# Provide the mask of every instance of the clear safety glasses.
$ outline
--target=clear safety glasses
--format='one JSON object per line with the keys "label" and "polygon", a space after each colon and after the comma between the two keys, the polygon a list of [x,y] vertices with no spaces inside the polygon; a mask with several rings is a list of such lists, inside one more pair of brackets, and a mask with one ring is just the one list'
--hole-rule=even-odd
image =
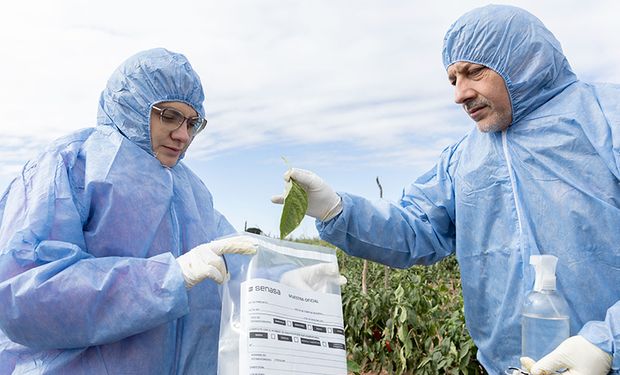
{"label": "clear safety glasses", "polygon": [[160,123],[166,128],[172,132],[180,128],[185,123],[187,123],[188,134],[192,137],[196,136],[200,132],[206,127],[207,119],[200,116],[189,117],[185,117],[183,113],[176,109],[171,107],[166,107],[160,108],[156,106],[152,106],[153,110],[159,113]]}

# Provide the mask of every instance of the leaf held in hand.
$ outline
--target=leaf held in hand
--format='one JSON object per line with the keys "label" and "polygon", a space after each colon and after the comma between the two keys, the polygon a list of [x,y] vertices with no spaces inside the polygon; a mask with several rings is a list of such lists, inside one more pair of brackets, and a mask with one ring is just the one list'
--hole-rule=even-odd
{"label": "leaf held in hand", "polygon": [[308,206],[307,193],[297,182],[292,179],[287,183],[287,192],[284,203],[280,223],[280,238],[283,239],[295,229],[299,226],[305,215]]}

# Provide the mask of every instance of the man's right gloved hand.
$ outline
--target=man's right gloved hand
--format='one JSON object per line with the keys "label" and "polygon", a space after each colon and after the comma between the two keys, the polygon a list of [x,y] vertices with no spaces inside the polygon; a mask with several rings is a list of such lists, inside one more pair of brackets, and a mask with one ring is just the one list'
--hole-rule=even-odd
{"label": "man's right gloved hand", "polygon": [[561,371],[562,374],[569,375],[605,375],[610,371],[612,360],[612,355],[602,350],[581,336],[576,336],[570,337],[562,342],[557,348],[536,362],[527,357],[521,357],[521,364],[533,375],[539,375],[556,374],[558,370],[566,369],[566,371]]}
{"label": "man's right gloved hand", "polygon": [[[284,180],[288,182],[291,179],[295,180],[307,193],[308,201],[308,206],[306,214],[322,221],[327,221],[338,215],[342,210],[341,198],[320,177],[313,172],[301,169],[293,168],[287,171],[284,175]],[[285,195],[278,195],[271,198],[272,202],[278,204],[284,204]]]}
{"label": "man's right gloved hand", "polygon": [[314,265],[303,267],[285,272],[280,279],[280,283],[299,289],[306,291],[313,291],[327,293],[333,285],[342,286],[347,283],[347,279],[339,273],[338,266],[333,263],[319,263]]}
{"label": "man's right gloved hand", "polygon": [[207,278],[211,279],[218,283],[222,283],[227,273],[226,266],[222,254],[242,254],[251,255],[256,253],[256,242],[251,236],[236,236],[212,241],[198,246],[186,253],[178,257],[177,261],[181,267],[187,290]]}

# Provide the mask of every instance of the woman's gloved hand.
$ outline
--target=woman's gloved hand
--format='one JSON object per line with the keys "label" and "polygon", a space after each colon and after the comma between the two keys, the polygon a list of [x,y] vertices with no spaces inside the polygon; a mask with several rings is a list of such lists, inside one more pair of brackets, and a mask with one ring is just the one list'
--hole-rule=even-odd
{"label": "woman's gloved hand", "polygon": [[525,357],[521,358],[521,365],[533,375],[540,375],[555,374],[558,370],[566,369],[567,371],[561,373],[564,375],[607,375],[611,367],[612,356],[591,343],[581,336],[572,336],[565,340],[554,350],[535,363],[531,358]]}
{"label": "woman's gloved hand", "polygon": [[[284,175],[284,180],[288,182],[292,178],[306,191],[308,199],[308,206],[306,214],[322,221],[327,221],[338,215],[342,210],[341,199],[324,180],[314,173],[303,169],[291,168]],[[271,198],[272,202],[278,204],[284,204],[285,195],[278,195]]]}
{"label": "woman's gloved hand", "polygon": [[227,273],[226,266],[222,254],[240,254],[251,255],[256,253],[256,242],[251,236],[236,236],[212,241],[198,246],[186,253],[181,255],[177,259],[182,271],[187,289],[189,289],[206,278],[209,278],[218,283],[222,283]]}
{"label": "woman's gloved hand", "polygon": [[333,263],[321,263],[304,267],[285,272],[280,278],[280,282],[286,285],[299,289],[307,291],[327,292],[333,284],[340,286],[346,284],[347,279],[339,273],[337,265]]}

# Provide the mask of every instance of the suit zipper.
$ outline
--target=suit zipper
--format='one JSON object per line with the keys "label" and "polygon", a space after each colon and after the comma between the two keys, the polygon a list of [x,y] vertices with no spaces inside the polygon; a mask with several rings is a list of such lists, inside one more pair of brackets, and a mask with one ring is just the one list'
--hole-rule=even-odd
{"label": "suit zipper", "polygon": [[512,162],[507,146],[507,131],[506,129],[502,131],[502,145],[504,156],[506,161],[509,174],[509,178],[511,183],[511,187],[516,210],[519,235],[520,240],[522,239],[523,231],[522,233],[521,214],[521,210],[517,195],[516,183],[514,174],[512,166]]}

